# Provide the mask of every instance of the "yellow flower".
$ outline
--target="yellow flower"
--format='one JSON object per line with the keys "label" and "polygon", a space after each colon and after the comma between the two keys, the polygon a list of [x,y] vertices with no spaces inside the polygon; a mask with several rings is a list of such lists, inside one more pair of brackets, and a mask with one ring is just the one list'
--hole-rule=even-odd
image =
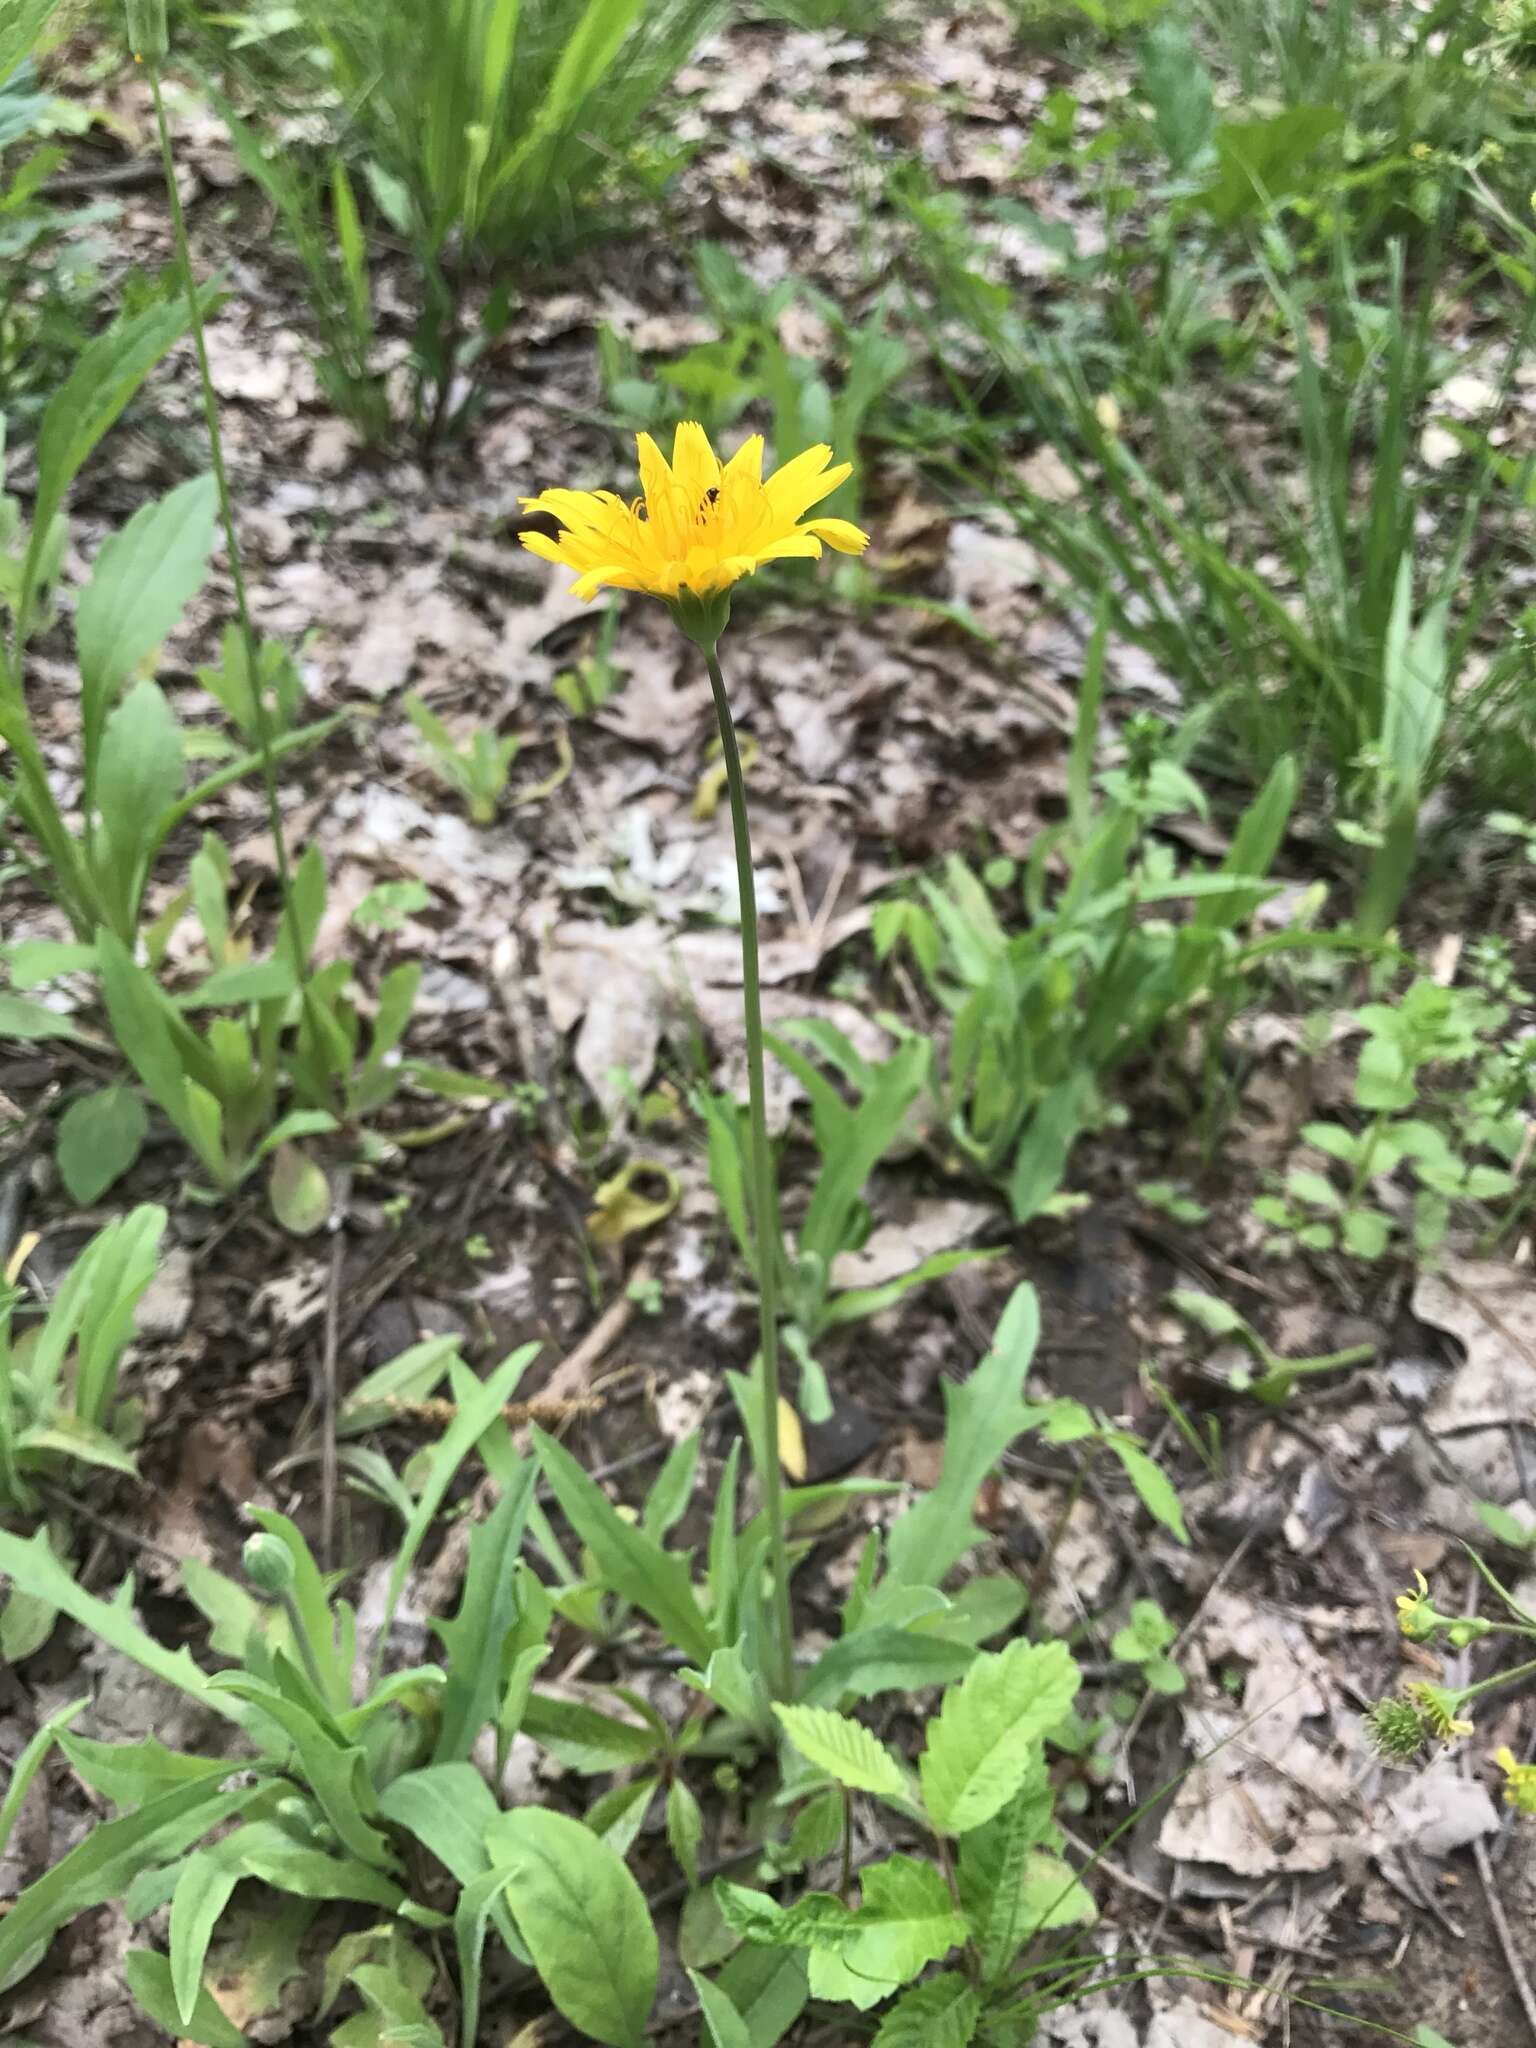
{"label": "yellow flower", "polygon": [[1416,1570],[1417,1591],[1399,1594],[1396,1598],[1400,1630],[1404,1637],[1411,1641],[1421,1642],[1431,1639],[1442,1622],[1432,1605],[1427,1581],[1422,1571]]}
{"label": "yellow flower", "polygon": [[1496,1751],[1494,1760],[1506,1777],[1503,1793],[1504,1800],[1525,1815],[1536,1815],[1536,1765],[1519,1763],[1508,1746]]}
{"label": "yellow flower", "polygon": [[722,593],[766,562],[787,557],[821,557],[823,543],[846,555],[863,553],[869,536],[845,519],[823,518],[801,522],[804,514],[838,488],[851,473],[852,464],[831,464],[832,449],[822,444],[805,451],[763,479],[763,437],[754,435],[723,466],[700,425],[688,421],[677,427],[670,465],[648,433],[637,436],[643,497],[627,504],[614,494],[555,488],[523,501],[524,510],[551,515],[564,530],[554,540],[540,533],[522,533],[523,545],[538,556],[577,571],[573,594],[589,601],[603,587],[637,590],[672,602],[687,594],[705,598]]}
{"label": "yellow flower", "polygon": [[1462,1700],[1462,1694],[1421,1681],[1411,1683],[1404,1687],[1405,1698],[1417,1709],[1428,1733],[1433,1738],[1449,1742],[1473,1732],[1473,1723],[1457,1717],[1456,1711]]}

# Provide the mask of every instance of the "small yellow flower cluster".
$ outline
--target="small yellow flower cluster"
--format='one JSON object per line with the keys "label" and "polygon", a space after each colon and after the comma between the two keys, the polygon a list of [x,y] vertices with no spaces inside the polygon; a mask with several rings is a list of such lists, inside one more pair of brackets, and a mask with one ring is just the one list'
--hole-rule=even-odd
{"label": "small yellow flower cluster", "polygon": [[1415,1681],[1404,1687],[1405,1698],[1417,1709],[1428,1733],[1433,1738],[1448,1742],[1473,1733],[1473,1723],[1456,1717],[1456,1711],[1461,1703],[1461,1694],[1421,1681]]}
{"label": "small yellow flower cluster", "polygon": [[1399,1594],[1396,1598],[1400,1631],[1406,1639],[1413,1642],[1430,1641],[1441,1626],[1447,1625],[1447,1618],[1439,1615],[1432,1604],[1428,1583],[1422,1571],[1416,1570],[1417,1590]]}
{"label": "small yellow flower cluster", "polygon": [[1496,1752],[1494,1760],[1505,1775],[1503,1794],[1504,1800],[1522,1814],[1536,1816],[1536,1764],[1518,1762],[1507,1745]]}

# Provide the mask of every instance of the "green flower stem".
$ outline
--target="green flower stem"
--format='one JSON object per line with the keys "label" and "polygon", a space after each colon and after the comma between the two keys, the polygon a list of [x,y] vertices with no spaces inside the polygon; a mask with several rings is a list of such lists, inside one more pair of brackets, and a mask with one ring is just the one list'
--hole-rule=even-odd
{"label": "green flower stem", "polygon": [[733,826],[740,902],[744,1008],[748,1069],[755,1243],[757,1252],[762,1398],[760,1482],[769,1533],[769,1562],[773,1583],[774,1616],[773,1684],[780,1699],[791,1700],[794,1688],[793,1641],[779,1437],[780,1378],[778,1340],[778,1291],[781,1243],[775,1170],[767,1130],[764,1039],[761,1004],[757,910],[744,781],[734,725],[715,644],[703,646],[715,702]]}
{"label": "green flower stem", "polygon": [[260,681],[257,638],[250,611],[232,499],[224,457],[217,396],[212,381],[203,316],[194,275],[189,238],[175,173],[174,157],[163,103],[159,62],[144,62],[150,83],[178,264],[189,312],[217,494],[237,612],[251,684],[257,743],[284,916],[302,999],[317,1046],[324,1043],[312,1014],[313,1000],[292,883],[291,869],[277,785],[274,748],[265,692]]}
{"label": "green flower stem", "polygon": [[1458,1709],[1462,1706],[1494,1690],[1536,1675],[1536,1659],[1507,1670],[1498,1672],[1483,1680],[1455,1690],[1452,1695]]}

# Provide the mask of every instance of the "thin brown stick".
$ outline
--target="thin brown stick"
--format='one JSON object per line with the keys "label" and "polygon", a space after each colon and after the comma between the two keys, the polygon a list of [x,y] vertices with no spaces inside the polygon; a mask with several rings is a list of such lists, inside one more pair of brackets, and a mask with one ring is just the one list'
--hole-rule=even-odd
{"label": "thin brown stick", "polygon": [[1488,1912],[1532,2037],[1536,2042],[1536,1996],[1516,1945],[1511,1927],[1495,1882],[1488,1850],[1482,1837],[1475,1837],[1472,1846]]}

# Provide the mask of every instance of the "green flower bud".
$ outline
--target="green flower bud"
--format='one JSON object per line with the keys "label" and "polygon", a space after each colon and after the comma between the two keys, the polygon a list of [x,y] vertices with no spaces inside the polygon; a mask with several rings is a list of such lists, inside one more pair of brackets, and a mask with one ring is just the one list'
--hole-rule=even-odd
{"label": "green flower bud", "polygon": [[259,1590],[273,1597],[281,1597],[292,1591],[295,1575],[294,1561],[287,1545],[275,1535],[260,1533],[251,1537],[244,1546],[242,1560],[246,1575]]}
{"label": "green flower bud", "polygon": [[166,0],[125,0],[129,42],[136,61],[159,65],[169,53]]}
{"label": "green flower bud", "polygon": [[1462,1649],[1492,1632],[1492,1624],[1484,1620],[1469,1617],[1452,1623],[1448,1631],[1448,1641],[1453,1648]]}

